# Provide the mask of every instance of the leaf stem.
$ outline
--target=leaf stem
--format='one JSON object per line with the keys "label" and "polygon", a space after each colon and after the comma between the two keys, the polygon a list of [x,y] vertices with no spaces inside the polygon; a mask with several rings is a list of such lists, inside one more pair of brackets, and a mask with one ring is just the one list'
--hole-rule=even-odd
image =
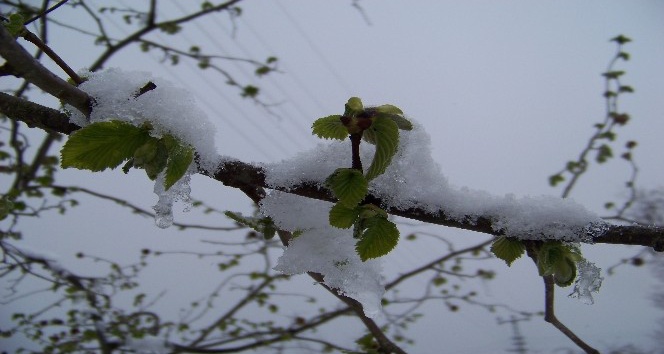
{"label": "leaf stem", "polygon": [[352,149],[352,166],[351,168],[359,170],[361,172],[363,172],[362,164],[360,156],[360,145],[362,137],[362,132],[359,133],[351,134],[350,137]]}

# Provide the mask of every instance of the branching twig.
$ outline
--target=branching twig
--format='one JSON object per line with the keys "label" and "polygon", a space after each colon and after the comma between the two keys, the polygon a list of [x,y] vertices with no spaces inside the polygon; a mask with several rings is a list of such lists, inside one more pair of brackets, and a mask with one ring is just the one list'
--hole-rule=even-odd
{"label": "branching twig", "polygon": [[87,116],[91,113],[91,99],[87,94],[68,83],[52,73],[20,46],[6,29],[0,25],[0,55],[9,63],[16,74],[53,96],[61,100],[70,104]]}
{"label": "branching twig", "polygon": [[600,352],[589,345],[582,340],[572,331],[559,321],[555,315],[554,306],[554,301],[555,283],[552,275],[543,277],[545,288],[545,321],[550,323],[582,349],[589,354],[600,354]]}

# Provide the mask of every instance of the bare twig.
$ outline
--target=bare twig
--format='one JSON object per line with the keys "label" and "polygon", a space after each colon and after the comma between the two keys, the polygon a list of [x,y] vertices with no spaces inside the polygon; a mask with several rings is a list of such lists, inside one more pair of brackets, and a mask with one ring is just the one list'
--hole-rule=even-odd
{"label": "bare twig", "polygon": [[543,277],[545,288],[545,321],[550,323],[582,349],[589,354],[600,354],[600,352],[586,343],[581,339],[572,331],[559,321],[555,315],[554,306],[554,301],[555,283],[552,275]]}
{"label": "bare twig", "polygon": [[71,105],[80,111],[87,117],[91,111],[90,105],[92,99],[85,93],[53,74],[21,47],[4,27],[0,25],[0,54],[11,66],[16,74],[53,96]]}

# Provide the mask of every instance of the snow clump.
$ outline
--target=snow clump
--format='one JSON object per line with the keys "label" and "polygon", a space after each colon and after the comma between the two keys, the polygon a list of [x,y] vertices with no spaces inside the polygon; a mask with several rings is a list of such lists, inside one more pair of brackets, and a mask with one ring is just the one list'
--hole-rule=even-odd
{"label": "snow clump", "polygon": [[[529,196],[518,198],[511,194],[496,197],[487,192],[465,188],[453,188],[443,174],[440,167],[431,157],[430,138],[422,126],[414,121],[414,129],[410,131],[401,131],[399,149],[385,172],[369,183],[370,193],[382,199],[385,207],[403,210],[418,208],[433,214],[441,212],[451,219],[463,222],[472,222],[481,217],[491,218],[494,231],[502,231],[511,237],[526,239],[552,239],[573,242],[590,242],[605,231],[607,224],[596,215],[572,200],[551,196]],[[334,141],[320,145],[312,150],[280,163],[265,166],[267,185],[289,188],[304,183],[313,183],[324,188],[324,181],[336,168],[351,166],[350,141]],[[364,165],[369,165],[375,151],[374,145],[362,142],[361,155]]]}
{"label": "snow clump", "polygon": [[274,269],[288,275],[301,274],[308,271],[323,274],[325,285],[338,291],[342,294],[361,302],[366,317],[375,318],[381,313],[381,299],[385,291],[381,281],[381,260],[370,260],[363,262],[355,250],[356,241],[352,236],[352,231],[335,228],[329,225],[328,216],[332,203],[312,199],[276,191],[269,194],[261,203],[261,210],[265,215],[269,215],[280,229],[293,232],[302,232],[298,236],[291,240]]}
{"label": "snow clump", "polygon": [[[214,141],[215,127],[208,119],[205,113],[197,106],[193,95],[165,80],[157,78],[146,72],[127,71],[113,68],[99,72],[85,72],[80,74],[87,80],[78,87],[94,99],[93,109],[89,119],[72,107],[65,107],[71,114],[70,121],[82,127],[95,122],[118,120],[128,122],[136,126],[148,123],[153,127],[151,134],[155,137],[160,137],[166,134],[170,134],[193,147],[197,155],[199,168],[209,172],[216,171],[222,159],[217,152]],[[189,179],[195,169],[191,165],[189,170],[181,180],[166,192],[163,187],[163,176],[156,179],[155,192],[160,199],[154,207],[156,214],[156,222],[159,227],[169,227],[173,221],[172,208],[173,202],[177,200],[187,201],[189,197]],[[138,96],[139,90],[151,81],[157,87]]]}

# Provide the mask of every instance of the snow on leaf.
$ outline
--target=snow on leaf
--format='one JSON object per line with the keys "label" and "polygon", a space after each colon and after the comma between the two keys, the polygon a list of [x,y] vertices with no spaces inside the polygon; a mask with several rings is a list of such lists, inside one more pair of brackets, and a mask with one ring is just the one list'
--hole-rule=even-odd
{"label": "snow on leaf", "polygon": [[63,168],[71,167],[96,171],[102,171],[108,168],[114,168],[133,156],[135,151],[142,145],[146,143],[150,138],[147,130],[135,126],[129,123],[118,121],[108,121],[91,124],[71,134],[61,151],[62,163]]}
{"label": "snow on leaf", "polygon": [[[94,98],[94,107],[89,118],[69,106],[65,107],[71,114],[70,121],[82,127],[99,122],[118,120],[138,126],[149,123],[152,127],[150,135],[159,139],[168,133],[184,143],[193,147],[199,157],[198,163],[200,168],[207,171],[214,171],[222,160],[214,145],[215,127],[198,105],[195,98],[192,94],[170,82],[145,72],[127,71],[115,68],[111,68],[104,71],[81,73],[88,79],[78,87]],[[136,97],[136,93],[150,81],[157,87]]]}
{"label": "snow on leaf", "polygon": [[332,203],[310,199],[281,192],[273,192],[261,201],[260,209],[263,214],[271,217],[279,228],[287,231],[304,230],[297,238],[291,240],[274,269],[286,274],[299,274],[307,272],[314,272],[322,274],[326,285],[360,302],[366,315],[371,318],[379,315],[384,288],[381,282],[381,260],[370,260],[363,262],[355,251],[355,242],[350,231],[330,226],[328,218]]}

